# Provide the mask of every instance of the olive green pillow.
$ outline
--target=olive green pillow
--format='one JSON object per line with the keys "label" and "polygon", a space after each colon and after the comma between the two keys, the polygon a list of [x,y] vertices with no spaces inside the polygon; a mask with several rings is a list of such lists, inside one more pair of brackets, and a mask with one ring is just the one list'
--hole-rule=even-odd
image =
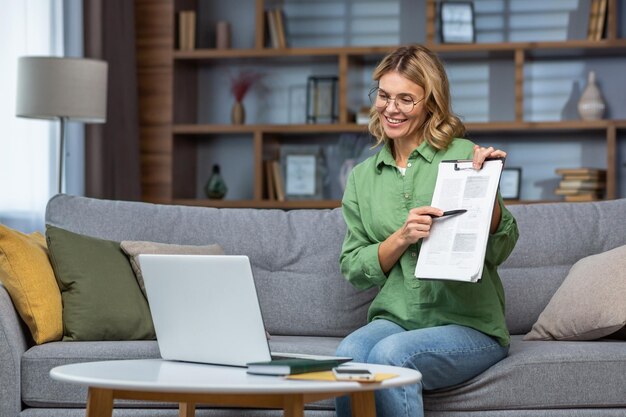
{"label": "olive green pillow", "polygon": [[60,289],[63,305],[63,341],[130,340],[155,339],[155,334],[148,304],[139,287],[127,257],[122,251],[118,242],[99,239],[70,232],[63,229],[48,225],[46,235],[51,263]]}

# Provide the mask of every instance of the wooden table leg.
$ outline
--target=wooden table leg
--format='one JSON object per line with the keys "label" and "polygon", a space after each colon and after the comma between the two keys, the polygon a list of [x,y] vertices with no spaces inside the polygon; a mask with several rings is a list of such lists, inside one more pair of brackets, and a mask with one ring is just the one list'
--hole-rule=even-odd
{"label": "wooden table leg", "polygon": [[376,417],[375,401],[374,396],[374,391],[365,391],[363,392],[355,392],[350,395],[352,415],[354,417]]}
{"label": "wooden table leg", "polygon": [[112,390],[108,389],[95,388],[89,387],[88,394],[86,412],[86,417],[112,417],[113,407],[113,394]]}
{"label": "wooden table leg", "polygon": [[302,395],[294,394],[289,394],[284,396],[284,417],[304,417],[304,403]]}
{"label": "wooden table leg", "polygon": [[179,417],[195,417],[195,403],[186,402],[183,402],[179,403]]}

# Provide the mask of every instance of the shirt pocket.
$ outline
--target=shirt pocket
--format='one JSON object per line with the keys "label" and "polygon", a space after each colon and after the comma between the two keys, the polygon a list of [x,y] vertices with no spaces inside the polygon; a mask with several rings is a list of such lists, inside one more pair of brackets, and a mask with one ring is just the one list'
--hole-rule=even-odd
{"label": "shirt pocket", "polygon": [[442,286],[446,284],[438,280],[430,280],[420,279],[413,277],[410,282],[405,282],[405,285],[410,288],[410,290],[413,294],[412,300],[414,305],[421,306],[425,306],[438,304],[438,300],[441,295]]}
{"label": "shirt pocket", "polygon": [[432,193],[423,193],[421,194],[416,194],[415,197],[414,201],[415,205],[414,207],[430,206],[432,201]]}

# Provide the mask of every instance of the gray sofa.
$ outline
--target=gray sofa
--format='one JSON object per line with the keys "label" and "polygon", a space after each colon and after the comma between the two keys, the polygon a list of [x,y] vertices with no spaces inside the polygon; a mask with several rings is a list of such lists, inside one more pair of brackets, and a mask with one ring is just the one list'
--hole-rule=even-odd
{"label": "gray sofa", "polygon": [[[514,252],[500,270],[507,296],[507,322],[513,337],[509,356],[479,376],[454,388],[425,394],[425,408],[429,417],[459,417],[626,416],[626,342],[611,340],[587,342],[528,342],[522,340],[568,272],[572,264],[580,258],[626,244],[626,199],[606,202],[518,205],[510,207],[519,224],[520,239]],[[48,223],[79,233],[114,240],[143,240],[187,244],[220,244],[227,254],[244,254],[250,257],[267,328],[272,335],[270,342],[274,350],[326,354],[332,354],[342,337],[365,322],[367,308],[375,291],[357,292],[340,276],[338,257],[345,229],[340,210],[297,210],[293,211],[186,207],[100,200],[59,195],[49,201],[46,217]],[[33,347],[27,330],[17,315],[6,291],[0,286],[0,417],[83,416],[87,391],[83,388],[50,380],[49,369],[62,364],[96,360],[159,357],[156,341],[90,342],[55,342]],[[177,416],[177,411],[172,404],[151,404],[117,402],[115,416]],[[277,410],[232,410],[207,408],[198,410],[197,416],[278,416]],[[310,406],[309,416],[333,416],[332,403],[324,402]]]}

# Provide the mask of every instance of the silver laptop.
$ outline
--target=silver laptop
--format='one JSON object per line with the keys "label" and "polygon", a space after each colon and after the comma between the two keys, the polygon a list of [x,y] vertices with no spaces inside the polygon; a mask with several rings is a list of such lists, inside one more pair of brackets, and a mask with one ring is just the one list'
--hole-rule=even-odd
{"label": "silver laptop", "polygon": [[[280,353],[271,354],[267,338],[248,256],[193,255],[153,255],[141,254],[139,260],[161,355],[163,359],[237,366],[245,366],[248,362],[266,361],[279,357],[291,357],[321,359],[336,358],[327,356]],[[347,362],[351,358],[337,358]]]}

